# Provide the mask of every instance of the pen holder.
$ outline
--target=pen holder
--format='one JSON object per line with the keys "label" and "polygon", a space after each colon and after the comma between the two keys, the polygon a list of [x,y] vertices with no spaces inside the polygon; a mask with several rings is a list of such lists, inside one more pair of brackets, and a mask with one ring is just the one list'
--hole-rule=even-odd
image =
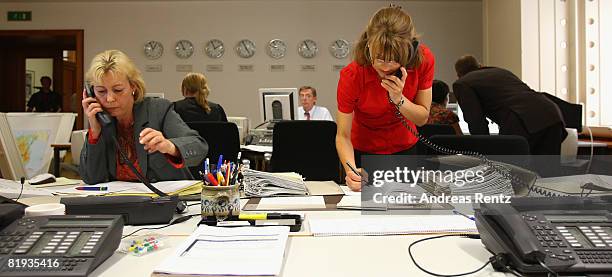
{"label": "pen holder", "polygon": [[240,200],[239,183],[231,186],[211,186],[203,185],[201,196],[201,217],[210,216],[215,216],[219,220],[223,220],[223,218],[232,215],[240,215]]}

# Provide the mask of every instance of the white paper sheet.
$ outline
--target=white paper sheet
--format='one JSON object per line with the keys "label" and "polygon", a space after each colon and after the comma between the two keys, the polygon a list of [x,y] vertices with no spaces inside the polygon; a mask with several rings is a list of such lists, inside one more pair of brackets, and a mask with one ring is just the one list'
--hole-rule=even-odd
{"label": "white paper sheet", "polygon": [[14,181],[12,180],[0,179],[0,195],[9,198],[17,198],[21,192],[21,198],[33,197],[38,196],[50,196],[52,195],[49,190],[43,189],[35,188],[28,184],[27,183],[23,185],[23,191],[21,191],[22,186],[20,182]]}
{"label": "white paper sheet", "polygon": [[[98,195],[112,193],[154,193],[143,184],[135,182],[113,181],[114,182],[101,183],[94,185],[83,185],[89,187],[107,187],[107,191],[92,191],[76,190],[77,186],[67,187],[51,190],[55,193],[60,194],[69,194],[92,195]],[[180,181],[165,181],[151,184],[165,193],[169,193],[186,188],[198,182],[197,180],[184,180]]]}
{"label": "white paper sheet", "polygon": [[289,227],[285,226],[261,227],[246,227],[226,228],[201,225],[177,250],[173,255],[165,260],[154,269],[154,273],[181,275],[236,275],[247,276],[251,275],[264,276],[272,276],[279,275],[281,270],[289,231]]}
{"label": "white paper sheet", "polygon": [[306,208],[311,209],[315,209],[319,208],[322,209],[326,208],[323,196],[312,196],[308,197],[277,197],[261,198],[256,210],[275,210],[284,209],[288,210],[297,209],[302,209]]}

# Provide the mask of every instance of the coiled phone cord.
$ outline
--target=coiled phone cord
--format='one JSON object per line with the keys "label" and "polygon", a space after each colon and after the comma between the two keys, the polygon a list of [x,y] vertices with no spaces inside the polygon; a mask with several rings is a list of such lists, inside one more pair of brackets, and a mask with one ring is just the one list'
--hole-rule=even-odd
{"label": "coiled phone cord", "polygon": [[451,149],[441,146],[435,144],[417,132],[407,123],[407,119],[402,115],[399,108],[391,99],[390,95],[388,93],[388,100],[390,104],[395,108],[394,113],[399,120],[405,128],[409,130],[413,135],[417,137],[419,141],[426,145],[428,147],[440,153],[448,155],[463,155],[470,156],[474,157],[478,159],[484,164],[513,183],[518,184],[522,186],[528,187],[528,192],[532,192],[534,189],[533,185],[530,186],[514,175],[512,175],[508,169],[501,165],[495,164],[486,157],[486,156],[475,151],[462,151]]}

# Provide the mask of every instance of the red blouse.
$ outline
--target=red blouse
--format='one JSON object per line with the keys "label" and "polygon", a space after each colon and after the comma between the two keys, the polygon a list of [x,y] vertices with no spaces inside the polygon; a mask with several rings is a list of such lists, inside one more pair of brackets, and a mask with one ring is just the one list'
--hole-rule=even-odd
{"label": "red blouse", "polygon": [[[351,139],[354,149],[368,153],[385,154],[391,154],[411,148],[417,142],[417,138],[405,128],[395,114],[395,107],[389,103],[387,91],[382,87],[377,73],[371,65],[361,66],[354,61],[341,70],[337,90],[337,96],[338,110],[343,113],[354,113],[351,131]],[[431,88],[434,75],[434,56],[426,46],[422,45],[421,49],[424,58],[420,66],[413,70],[407,70],[408,74],[402,94],[410,101],[414,101],[418,90],[423,90]],[[416,131],[415,124],[408,120],[409,125]]]}
{"label": "red blouse", "polygon": [[[128,159],[142,175],[142,171],[138,162],[133,133],[133,125],[129,128],[125,129],[121,128],[117,128],[117,137],[119,144],[127,155]],[[122,181],[139,181],[136,175],[126,163],[121,158],[118,149],[115,156],[116,158],[116,179]],[[178,169],[184,167],[184,162],[181,157],[174,157],[168,154],[164,154],[168,162],[174,167]],[[95,138],[91,137],[91,129],[89,129],[88,136],[88,140],[89,144],[96,144],[100,138]]]}

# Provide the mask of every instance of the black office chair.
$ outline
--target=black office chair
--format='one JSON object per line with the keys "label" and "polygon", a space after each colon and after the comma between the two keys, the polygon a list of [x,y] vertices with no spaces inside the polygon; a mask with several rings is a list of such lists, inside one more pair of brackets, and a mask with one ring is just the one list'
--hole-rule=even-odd
{"label": "black office chair", "polygon": [[416,128],[418,131],[423,137],[428,138],[434,135],[455,135],[455,131],[453,127],[451,125],[441,124],[427,124]]}
{"label": "black office chair", "polygon": [[335,143],[335,139],[337,127],[335,122],[331,121],[312,121],[284,121],[276,123],[273,133],[273,153],[271,159],[271,167],[273,172],[296,172],[301,174],[306,180],[321,181],[333,180],[339,183],[340,173],[339,160],[336,149]]}
{"label": "black office chair", "polygon": [[[422,137],[429,138],[434,135],[455,135],[455,131],[452,126],[443,124],[427,124],[416,128],[418,132]],[[427,155],[427,146],[420,141],[416,144],[416,150],[419,155]]]}
{"label": "black office chair", "polygon": [[563,100],[551,94],[547,93],[543,93],[546,97],[555,103],[559,108],[563,117],[565,124],[567,128],[576,128],[579,134],[582,130],[582,106],[578,104],[574,104]]}
{"label": "black office chair", "polygon": [[[528,141],[523,137],[515,135],[435,135],[430,137],[430,141],[434,144],[455,150],[462,151],[474,151],[484,155],[528,155],[530,154]],[[443,154],[433,149],[428,148],[427,153],[430,154]]]}
{"label": "black office chair", "polygon": [[[204,138],[208,144],[208,152],[206,157],[210,160],[211,163],[217,163],[219,155],[222,154],[224,160],[236,161],[238,153],[240,150],[240,141],[238,128],[236,124],[228,122],[187,122],[188,126],[199,133]],[[196,179],[199,179],[198,171],[202,169],[202,166],[189,168],[192,174]]]}

